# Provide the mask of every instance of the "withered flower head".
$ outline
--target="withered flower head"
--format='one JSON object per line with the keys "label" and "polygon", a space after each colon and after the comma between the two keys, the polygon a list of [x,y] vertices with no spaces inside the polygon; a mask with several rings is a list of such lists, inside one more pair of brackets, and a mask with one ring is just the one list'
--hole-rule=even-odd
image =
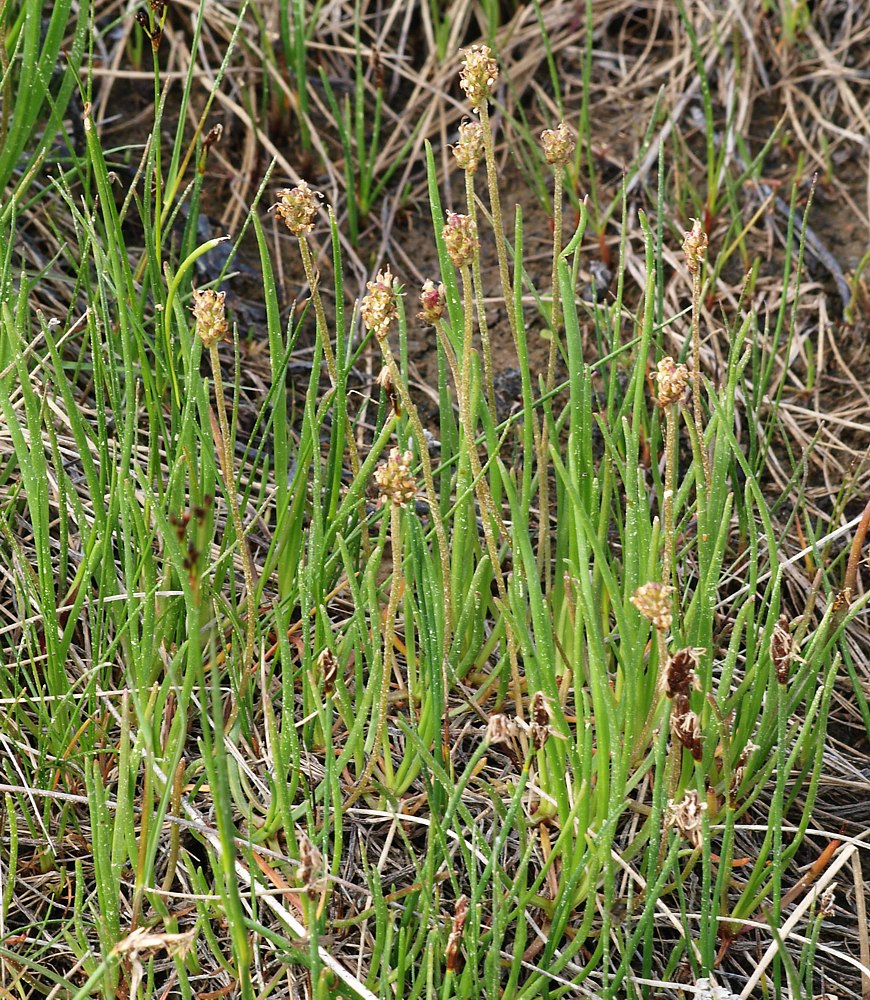
{"label": "withered flower head", "polygon": [[367,283],[367,293],[362,299],[360,311],[365,326],[379,338],[387,337],[392,321],[398,316],[397,297],[397,283],[388,266],[385,270],[379,271],[375,279]]}
{"label": "withered flower head", "polygon": [[468,265],[472,260],[475,252],[479,246],[475,222],[470,216],[453,213],[449,213],[442,235],[447,253],[455,267],[462,267]]}
{"label": "withered flower head", "polygon": [[443,317],[446,307],[446,290],[444,284],[440,283],[436,286],[431,279],[427,279],[422,286],[420,297],[421,311],[417,314],[419,319],[433,325]]}
{"label": "withered flower head", "polygon": [[509,717],[502,713],[494,713],[489,717],[486,732],[484,739],[485,743],[509,743],[515,734],[516,729],[515,724]]}
{"label": "withered flower head", "polygon": [[657,398],[659,405],[663,407],[679,402],[685,393],[689,380],[689,373],[687,365],[675,363],[672,357],[666,356],[658,363],[656,378],[658,383]]}
{"label": "withered flower head", "polygon": [[446,961],[447,972],[455,972],[459,963],[459,947],[468,910],[468,898],[463,894],[455,902],[452,924],[448,939],[445,955]]}
{"label": "withered flower head", "polygon": [[781,615],[772,633],[770,644],[770,655],[778,681],[782,685],[787,683],[792,662],[796,657],[796,651],[793,638],[789,629],[789,622],[785,615]]}
{"label": "withered flower head", "polygon": [[376,469],[374,476],[383,501],[401,507],[409,504],[413,501],[416,494],[416,484],[411,473],[412,452],[408,451],[401,453],[398,448],[393,448],[387,460]]}
{"label": "withered flower head", "polygon": [[484,45],[470,47],[466,52],[460,73],[460,87],[465,93],[474,112],[487,102],[492,94],[499,74],[498,65],[489,47]]}
{"label": "withered flower head", "polygon": [[338,666],[338,660],[333,652],[328,647],[323,649],[317,658],[317,666],[323,678],[324,690],[324,694],[329,696],[334,689]]}
{"label": "withered flower head", "polygon": [[564,166],[569,163],[573,155],[576,145],[574,137],[564,122],[560,122],[555,130],[545,130],[540,134],[541,145],[547,162],[553,165]]}
{"label": "withered flower head", "polygon": [[321,195],[311,190],[303,179],[294,189],[285,188],[279,191],[278,196],[279,200],[274,207],[276,214],[283,220],[290,231],[298,237],[308,234],[313,230],[318,207],[318,199]]}
{"label": "withered flower head", "polygon": [[309,896],[315,896],[318,890],[323,868],[323,859],[321,853],[311,841],[305,832],[297,827],[297,841],[299,849],[299,858],[297,872],[297,876]]}
{"label": "withered flower head", "polygon": [[682,697],[677,699],[671,717],[671,729],[673,734],[685,748],[689,750],[696,761],[701,761],[703,756],[700,721],[698,715],[690,709],[688,699]]}
{"label": "withered flower head", "polygon": [[670,629],[672,622],[671,594],[675,591],[673,587],[658,582],[652,581],[638,587],[630,599],[638,611],[653,624],[656,629],[663,631]]}
{"label": "withered flower head", "polygon": [[529,736],[533,746],[537,750],[542,749],[552,732],[551,722],[552,711],[546,698],[542,692],[536,692],[531,698],[531,711],[532,721],[528,728]]}
{"label": "withered flower head", "polygon": [[229,337],[229,329],[225,312],[225,293],[207,289],[200,290],[193,290],[193,309],[196,332],[206,349]]}
{"label": "withered flower head", "polygon": [[459,138],[453,149],[454,156],[460,168],[470,173],[474,173],[477,169],[484,152],[484,133],[483,126],[478,120],[466,120],[459,125]]}
{"label": "withered flower head", "polygon": [[704,648],[691,647],[675,651],[669,657],[665,666],[665,694],[672,699],[678,696],[688,696],[693,687],[699,690],[699,682],[695,674],[700,658],[706,652]]}
{"label": "withered flower head", "polygon": [[693,274],[699,271],[705,257],[708,246],[708,238],[699,219],[693,219],[691,232],[685,233],[682,248],[685,255],[688,269]]}
{"label": "withered flower head", "polygon": [[706,803],[702,803],[696,790],[692,789],[687,791],[683,799],[678,803],[670,801],[667,806],[665,814],[666,827],[674,825],[683,837],[696,849],[701,847],[702,841],[702,816],[707,807]]}

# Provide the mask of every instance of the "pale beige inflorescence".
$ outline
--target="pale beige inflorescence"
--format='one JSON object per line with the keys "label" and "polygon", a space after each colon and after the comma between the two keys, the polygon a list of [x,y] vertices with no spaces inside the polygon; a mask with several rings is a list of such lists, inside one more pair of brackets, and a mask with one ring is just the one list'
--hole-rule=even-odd
{"label": "pale beige inflorescence", "polygon": [[473,46],[466,51],[460,74],[460,85],[471,105],[472,111],[477,112],[479,108],[487,102],[492,95],[499,74],[498,65],[489,47],[485,45]]}
{"label": "pale beige inflorescence", "polygon": [[570,162],[576,147],[576,143],[573,135],[563,121],[553,130],[545,130],[540,134],[541,145],[546,161],[553,165],[564,166]]}
{"label": "pale beige inflorescence", "polygon": [[654,581],[642,585],[636,589],[630,599],[635,608],[660,631],[667,631],[672,626],[672,613],[671,596],[674,591],[673,587]]}
{"label": "pale beige inflorescence", "polygon": [[398,508],[412,503],[416,495],[416,484],[411,472],[412,455],[411,451],[400,452],[395,446],[391,451],[387,460],[377,468],[374,475],[383,502],[392,504]]}
{"label": "pale beige inflorescence", "polygon": [[446,224],[442,231],[442,235],[447,253],[455,267],[462,267],[470,264],[479,245],[477,237],[477,230],[474,220],[469,216],[450,212],[447,217]]}
{"label": "pale beige inflorescence", "polygon": [[685,234],[682,248],[685,255],[688,268],[690,272],[695,273],[700,270],[708,247],[708,237],[703,229],[701,221],[697,219],[692,219],[693,225],[691,231]]}
{"label": "pale beige inflorescence", "polygon": [[459,125],[459,138],[453,149],[454,156],[460,168],[470,173],[474,173],[477,169],[480,161],[484,154],[484,132],[482,124],[476,120],[468,120]]}
{"label": "pale beige inflorescence", "polygon": [[703,822],[703,814],[707,807],[701,800],[696,790],[692,789],[687,791],[683,799],[678,802],[670,801],[666,809],[666,826],[674,825],[682,836],[695,848],[700,848],[702,844]]}
{"label": "pale beige inflorescence", "polygon": [[657,399],[660,406],[665,407],[679,402],[686,392],[690,377],[688,367],[681,363],[676,363],[672,357],[668,356],[658,362],[657,367],[656,379],[658,384]]}
{"label": "pale beige inflorescence", "polygon": [[193,294],[193,309],[196,333],[206,349],[229,337],[229,327],[226,319],[225,306],[225,293],[210,289],[198,290],[194,289]]}
{"label": "pale beige inflorescence", "polygon": [[295,188],[285,188],[278,192],[278,201],[274,207],[276,214],[282,219],[289,230],[298,237],[308,234],[313,230],[318,209],[320,194],[311,190],[303,179]]}
{"label": "pale beige inflorescence", "polygon": [[446,309],[446,290],[443,283],[435,284],[431,279],[427,279],[422,286],[420,298],[421,311],[417,314],[418,318],[429,324],[433,325],[442,318]]}
{"label": "pale beige inflorescence", "polygon": [[385,270],[379,271],[374,280],[367,283],[367,293],[361,301],[360,313],[367,329],[375,333],[378,338],[385,338],[393,321],[398,315],[397,292],[397,283],[388,266]]}

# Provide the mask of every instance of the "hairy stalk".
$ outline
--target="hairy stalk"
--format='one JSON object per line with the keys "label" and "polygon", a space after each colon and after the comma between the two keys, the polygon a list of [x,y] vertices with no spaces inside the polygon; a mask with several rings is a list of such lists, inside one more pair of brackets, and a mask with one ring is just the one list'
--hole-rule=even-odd
{"label": "hairy stalk", "polygon": [[[500,514],[495,507],[484,476],[475,444],[470,396],[471,374],[472,339],[474,309],[471,271],[467,263],[460,267],[463,283],[464,299],[464,338],[461,375],[457,387],[460,409],[460,418],[465,434],[471,468],[480,507],[485,541],[500,600],[506,604],[507,593],[491,521],[495,522],[504,538],[508,540],[510,536]],[[522,717],[522,704],[516,644],[510,624],[505,619],[505,634],[508,647],[517,716]]]}
{"label": "hairy stalk", "polygon": [[668,586],[676,582],[673,580],[675,551],[674,504],[677,454],[677,432],[676,405],[667,405],[666,410],[665,457],[665,475],[663,501],[664,515],[664,541],[662,565],[662,579]]}
{"label": "hairy stalk", "polygon": [[704,430],[701,398],[700,337],[701,274],[699,270],[693,273],[692,308],[693,394],[693,410],[695,427],[699,442],[704,474],[705,492],[709,500],[711,486],[711,474],[707,449],[704,440]]}
{"label": "hairy stalk", "polygon": [[507,245],[505,237],[500,201],[494,146],[487,104],[483,101],[479,108],[480,119],[483,127],[483,134],[487,181],[495,240],[496,244],[500,278],[505,305],[515,346],[519,352],[517,321],[513,306],[513,292],[509,271]]}
{"label": "hairy stalk", "polygon": [[[538,527],[538,568],[542,578],[545,592],[549,593],[552,585],[549,505],[549,478],[546,472],[548,465],[549,430],[548,421],[543,419],[538,445],[539,491],[540,517]],[[546,378],[546,394],[550,393],[554,387],[558,332],[561,320],[558,269],[558,261],[562,246],[562,168],[557,164],[554,176],[554,214],[552,278],[552,294],[551,337]]]}
{"label": "hairy stalk", "polygon": [[383,634],[382,672],[377,710],[376,731],[369,758],[357,783],[344,805],[345,809],[353,805],[366,790],[374,769],[385,731],[390,679],[396,666],[395,653],[395,621],[402,589],[401,582],[402,548],[400,507],[394,503],[389,503],[390,519],[391,548],[393,569]]}
{"label": "hairy stalk", "polygon": [[217,342],[209,345],[221,437],[219,452],[228,501],[242,561],[246,592],[247,614],[245,648],[242,674],[238,690],[238,703],[243,699],[252,667],[255,641],[256,603],[253,563],[241,517],[234,474],[232,445],[227,417],[223,383]]}
{"label": "hairy stalk", "polygon": [[[329,337],[325,313],[319,290],[319,283],[312,254],[305,235],[299,233],[298,240],[304,269],[314,305],[317,326],[322,332],[321,341],[328,373],[333,387],[338,385],[337,366]],[[345,409],[345,438],[347,443],[351,468],[354,478],[358,477],[361,466],[357,444],[349,414]],[[364,500],[360,500],[359,519],[363,552],[368,555],[370,548],[367,521],[364,509]]]}
{"label": "hairy stalk", "polygon": [[398,392],[413,429],[419,448],[427,500],[436,535],[439,550],[445,599],[445,626],[444,649],[449,649],[452,632],[452,593],[450,585],[450,568],[448,544],[440,509],[440,504],[435,487],[431,461],[424,431],[417,409],[405,384],[386,337],[380,343],[392,383]]}
{"label": "hairy stalk", "polygon": [[[494,417],[496,412],[494,390],[493,367],[491,347],[483,297],[479,255],[475,254],[472,261],[472,274],[474,281],[475,297],[479,330],[483,349],[485,390],[487,401],[491,412]],[[472,170],[465,170],[465,178],[467,209],[469,216],[477,226],[477,217]]]}
{"label": "hairy stalk", "polygon": [[701,455],[704,473],[704,486],[708,502],[711,488],[711,478],[708,455],[704,442],[703,416],[701,402],[700,333],[700,309],[702,286],[702,267],[708,247],[708,238],[699,220],[695,219],[691,231],[685,234],[682,248],[686,258],[686,263],[692,277],[692,349],[693,409],[695,429],[701,448]]}

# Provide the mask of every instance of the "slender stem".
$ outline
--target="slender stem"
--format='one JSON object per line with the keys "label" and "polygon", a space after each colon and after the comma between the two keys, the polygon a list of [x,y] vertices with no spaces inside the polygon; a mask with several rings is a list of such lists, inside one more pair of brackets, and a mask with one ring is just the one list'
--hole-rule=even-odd
{"label": "slender stem", "polygon": [[[483,297],[483,290],[479,257],[476,253],[472,261],[472,274],[474,281],[475,296],[478,324],[483,349],[485,390],[488,404],[493,417],[496,412],[495,403],[492,355]],[[467,210],[469,216],[477,228],[477,215],[474,191],[473,172],[466,170],[465,175]]]}
{"label": "slender stem", "polygon": [[[562,246],[562,167],[557,164],[554,177],[553,228],[552,295],[551,336],[546,379],[546,393],[551,392],[554,384],[558,334],[561,321],[560,298],[558,275],[558,261]],[[538,451],[540,510],[538,529],[538,567],[542,577],[545,590],[548,594],[552,585],[549,503],[548,448],[549,426],[546,416],[542,422]]]}
{"label": "slender stem", "polygon": [[665,441],[665,477],[663,501],[664,511],[664,542],[662,580],[667,585],[672,585],[676,582],[672,579],[675,555],[674,500],[677,454],[677,434],[676,405],[670,404],[665,407],[666,422]]}
{"label": "slender stem", "polygon": [[699,442],[704,473],[704,481],[705,491],[709,500],[711,488],[711,475],[707,450],[704,441],[704,430],[701,400],[700,338],[701,268],[699,264],[692,272],[693,285],[692,292],[692,341],[693,363],[693,407],[695,427]]}
{"label": "slender stem", "polygon": [[256,619],[256,602],[253,563],[240,513],[233,465],[232,446],[226,412],[224,389],[217,343],[212,343],[209,348],[215,388],[216,403],[222,440],[219,449],[222,471],[227,493],[227,498],[242,561],[246,592],[247,613],[245,649],[242,674],[238,688],[238,700],[240,701],[246,689],[253,661]]}
{"label": "slender stem", "polygon": [[[471,270],[466,263],[461,269],[464,297],[464,336],[461,374],[457,386],[460,408],[460,421],[463,429],[480,510],[486,546],[500,600],[507,603],[507,593],[492,524],[496,523],[501,534],[507,541],[510,536],[500,514],[496,509],[487,482],[484,478],[476,446],[470,397],[472,342],[474,311]],[[514,699],[518,717],[522,717],[522,703],[519,670],[515,639],[509,622],[505,618],[505,633],[511,667]]]}
{"label": "slender stem", "polygon": [[483,102],[479,108],[481,122],[483,129],[487,181],[502,291],[512,334],[517,347],[518,332],[517,321],[513,306],[514,300],[508,265],[507,243],[505,238],[498,186],[498,181],[493,140],[487,104]]}
{"label": "slender stem", "polygon": [[[334,388],[338,386],[338,375],[336,361],[329,336],[324,307],[320,294],[318,277],[314,267],[314,262],[308,242],[304,237],[299,237],[300,252],[307,281],[310,289],[315,311],[316,324],[321,333],[321,341],[328,373]],[[361,466],[358,448],[349,414],[345,408],[345,437],[347,442],[351,467],[354,478],[358,478]],[[359,508],[362,546],[365,554],[369,555],[369,543],[366,518],[364,511],[364,500],[361,500]]]}
{"label": "slender stem", "polygon": [[445,598],[445,625],[444,650],[448,649],[452,635],[452,591],[450,585],[450,571],[449,552],[446,534],[441,516],[440,503],[435,487],[430,456],[424,431],[416,406],[402,377],[389,345],[387,338],[381,338],[380,342],[391,380],[399,394],[418,443],[428,504],[437,539],[442,571],[442,582]]}

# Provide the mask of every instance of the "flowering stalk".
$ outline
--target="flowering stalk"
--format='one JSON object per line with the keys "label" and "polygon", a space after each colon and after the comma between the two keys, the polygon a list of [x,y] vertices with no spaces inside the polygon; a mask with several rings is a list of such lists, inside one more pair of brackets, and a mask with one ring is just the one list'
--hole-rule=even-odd
{"label": "flowering stalk", "polygon": [[218,348],[218,344],[230,334],[225,315],[225,293],[207,289],[193,291],[193,309],[197,334],[210,354],[221,439],[218,449],[222,473],[227,493],[227,498],[241,557],[245,584],[247,609],[246,636],[242,672],[238,685],[238,700],[240,701],[245,691],[252,667],[255,639],[256,607],[253,563],[240,513],[233,464],[233,455]]}
{"label": "flowering stalk", "polygon": [[[459,403],[460,423],[464,434],[471,470],[480,507],[485,541],[500,600],[507,603],[507,593],[492,524],[496,524],[503,538],[509,539],[510,535],[494,503],[482,470],[474,439],[474,424],[470,394],[474,307],[471,262],[479,250],[476,225],[470,217],[450,213],[442,233],[445,249],[453,264],[460,272],[463,286],[463,314],[464,318],[463,351],[456,386]],[[522,710],[519,671],[515,640],[509,623],[505,619],[505,631],[511,667],[517,715],[521,716]]]}
{"label": "flowering stalk", "polygon": [[707,451],[704,442],[703,418],[701,405],[700,328],[701,271],[708,244],[708,238],[702,227],[700,220],[694,218],[692,231],[686,233],[682,247],[686,257],[687,266],[692,276],[692,341],[693,369],[692,376],[694,385],[693,400],[693,408],[695,428],[699,443],[704,474],[704,485],[708,500],[711,487],[711,476]]}
{"label": "flowering stalk", "polygon": [[[411,452],[400,453],[395,447],[389,457],[376,471],[375,479],[381,494],[382,502],[390,507],[390,538],[393,569],[383,631],[382,672],[380,680],[375,737],[373,741],[370,756],[356,785],[344,805],[349,808],[366,791],[377,760],[385,732],[390,679],[396,667],[395,648],[395,624],[402,588],[402,558],[401,507],[413,502],[416,491],[416,486],[410,472]],[[388,755],[389,751],[386,746],[383,751]]]}
{"label": "flowering stalk", "polygon": [[[459,130],[459,139],[454,149],[454,155],[465,176],[466,202],[468,215],[477,227],[477,216],[473,177],[484,151],[484,141],[483,128],[480,122],[472,120],[461,123]],[[492,354],[484,304],[479,256],[474,254],[471,263],[478,322],[484,358],[484,379],[486,396],[491,412],[495,415],[495,402]]]}
{"label": "flowering stalk", "polygon": [[666,421],[665,442],[665,476],[663,501],[664,511],[664,526],[663,579],[668,585],[672,582],[675,554],[674,503],[677,457],[677,407],[688,385],[689,373],[685,365],[675,363],[671,357],[664,357],[657,367],[657,379],[658,383],[657,400],[665,412]]}
{"label": "flowering stalk", "polygon": [[[416,406],[410,395],[389,344],[388,333],[391,322],[397,314],[395,280],[388,267],[385,271],[379,272],[375,280],[367,284],[368,293],[363,299],[361,313],[367,328],[374,332],[383,353],[390,384],[398,394],[418,443],[427,500],[438,544],[445,601],[445,626],[444,649],[448,648],[452,632],[452,601],[451,597],[449,551],[438,498],[435,488],[430,456],[425,434]],[[421,296],[423,311],[419,317],[433,322],[441,317],[446,306],[443,286],[436,288],[432,282],[428,282]]]}
{"label": "flowering stalk", "polygon": [[482,129],[488,188],[502,290],[511,330],[516,345],[518,340],[517,319],[514,313],[512,285],[508,267],[508,257],[501,210],[493,139],[488,110],[488,102],[493,92],[499,73],[498,66],[489,48],[484,45],[472,47],[467,51],[460,75],[460,85],[470,102],[472,112],[479,114]]}
{"label": "flowering stalk", "polygon": [[[551,337],[546,378],[546,392],[550,394],[554,384],[558,333],[561,322],[560,295],[558,276],[558,261],[562,248],[562,217],[563,171],[573,154],[576,142],[563,121],[555,130],[545,130],[540,137],[545,157],[554,168],[552,292]],[[540,505],[541,513],[538,528],[538,566],[544,580],[545,589],[548,593],[552,582],[550,572],[549,476],[543,471],[539,476]],[[548,446],[549,426],[546,418],[542,424],[538,448],[538,469],[545,470],[548,464]]]}

